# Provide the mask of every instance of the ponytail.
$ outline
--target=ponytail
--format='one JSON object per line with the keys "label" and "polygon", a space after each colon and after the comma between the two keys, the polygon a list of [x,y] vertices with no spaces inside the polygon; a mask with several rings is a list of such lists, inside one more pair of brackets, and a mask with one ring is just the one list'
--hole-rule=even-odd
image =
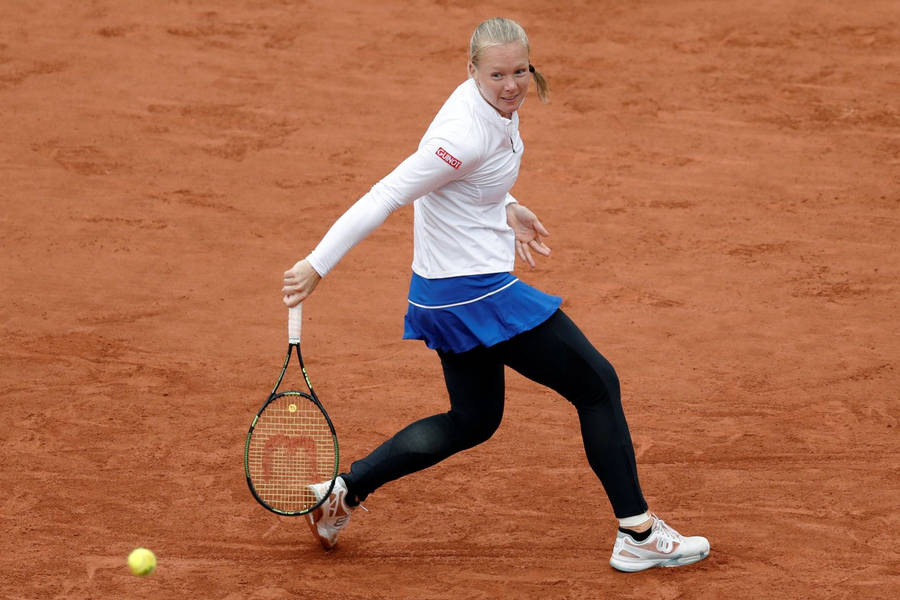
{"label": "ponytail", "polygon": [[546,79],[541,72],[537,71],[533,65],[529,64],[529,69],[534,79],[537,89],[538,96],[542,103],[546,103],[549,102],[549,94],[550,90]]}

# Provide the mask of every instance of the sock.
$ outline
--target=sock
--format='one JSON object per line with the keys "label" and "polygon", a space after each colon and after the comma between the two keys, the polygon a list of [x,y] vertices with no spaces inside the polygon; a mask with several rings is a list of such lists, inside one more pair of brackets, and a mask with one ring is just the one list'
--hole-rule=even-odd
{"label": "sock", "polygon": [[636,541],[640,542],[644,541],[649,537],[652,532],[652,528],[648,528],[645,532],[637,532],[633,530],[622,527],[618,530],[632,537]]}
{"label": "sock", "polygon": [[345,474],[340,476],[348,490],[344,500],[348,507],[353,508],[358,507],[361,503],[361,499],[354,493],[353,488],[353,484],[351,480]]}
{"label": "sock", "polygon": [[649,512],[645,511],[645,512],[638,515],[618,519],[620,527],[629,528],[639,525],[644,523],[652,517]]}

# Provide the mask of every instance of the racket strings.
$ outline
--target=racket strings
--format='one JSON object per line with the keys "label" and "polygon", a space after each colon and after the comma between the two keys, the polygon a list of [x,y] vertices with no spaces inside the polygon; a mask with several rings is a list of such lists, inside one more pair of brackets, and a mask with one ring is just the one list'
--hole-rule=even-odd
{"label": "racket strings", "polygon": [[318,500],[308,486],[331,479],[334,475],[336,450],[333,432],[321,410],[303,395],[287,393],[273,400],[261,414],[256,424],[251,438],[248,455],[248,466],[255,491],[264,502],[275,509],[287,512],[301,512],[316,504]]}

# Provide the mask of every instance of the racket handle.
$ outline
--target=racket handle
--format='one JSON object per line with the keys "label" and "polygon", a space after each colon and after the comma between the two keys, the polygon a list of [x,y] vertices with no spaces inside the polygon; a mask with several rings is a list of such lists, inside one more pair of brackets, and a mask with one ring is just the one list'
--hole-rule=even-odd
{"label": "racket handle", "polygon": [[297,305],[289,308],[288,330],[289,336],[289,344],[299,344],[301,336],[302,314],[302,304]]}

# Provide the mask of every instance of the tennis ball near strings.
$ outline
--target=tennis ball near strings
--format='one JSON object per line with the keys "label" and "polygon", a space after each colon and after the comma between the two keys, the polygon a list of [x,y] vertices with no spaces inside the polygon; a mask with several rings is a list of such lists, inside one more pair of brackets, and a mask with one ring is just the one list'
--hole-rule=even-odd
{"label": "tennis ball near strings", "polygon": [[144,548],[136,548],[128,555],[128,565],[131,571],[134,575],[142,577],[150,574],[155,570],[157,562],[156,557],[151,550]]}

